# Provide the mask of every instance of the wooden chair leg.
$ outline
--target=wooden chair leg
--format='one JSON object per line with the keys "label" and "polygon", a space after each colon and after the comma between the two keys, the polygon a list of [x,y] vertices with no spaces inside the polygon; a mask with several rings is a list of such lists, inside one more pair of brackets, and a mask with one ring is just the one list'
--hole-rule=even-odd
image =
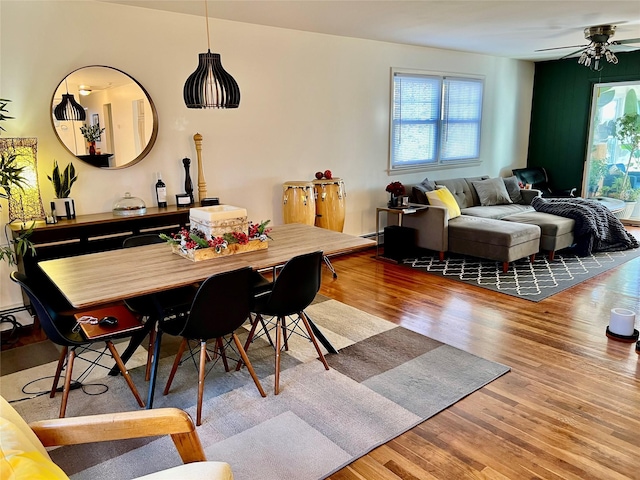
{"label": "wooden chair leg", "polygon": [[535,261],[536,254],[535,253],[531,255],[530,258],[530,262],[532,263],[536,262]]}
{"label": "wooden chair leg", "polygon": [[163,392],[163,395],[167,395],[178,367],[180,363],[181,359],[187,345],[188,340],[185,338],[183,338],[180,344],[177,352],[174,361],[167,383]]}
{"label": "wooden chair leg", "polygon": [[232,336],[236,346],[241,356],[243,361],[246,365],[249,372],[258,390],[262,397],[266,397],[266,393],[264,391],[258,378],[238,337],[234,332]]}
{"label": "wooden chair leg", "polygon": [[282,317],[281,325],[284,343],[284,350],[286,351],[290,350],[288,348],[288,338],[286,326],[286,317]]}
{"label": "wooden chair leg", "polygon": [[555,255],[555,251],[553,250],[548,252],[548,258],[550,262],[554,261]]}
{"label": "wooden chair leg", "polygon": [[278,316],[276,324],[276,337],[275,360],[275,371],[274,390],[274,394],[277,395],[279,394],[279,387],[280,365],[280,361],[281,339],[282,333],[281,324],[284,319]]}
{"label": "wooden chair leg", "polygon": [[223,339],[219,337],[215,341],[216,349],[219,353],[222,359],[225,370],[225,372],[230,372],[227,358],[224,347]]}
{"label": "wooden chair leg", "polygon": [[202,406],[204,390],[204,386],[206,363],[206,341],[201,341],[200,350],[200,362],[199,366],[198,387],[197,412],[197,416],[196,425],[201,426]]}
{"label": "wooden chair leg", "polygon": [[115,361],[118,367],[134,396],[140,407],[144,408],[145,406],[144,402],[141,397],[125,365],[112,342],[110,340],[105,342]]}
{"label": "wooden chair leg", "polygon": [[[261,319],[260,314],[257,314],[255,319],[251,323],[251,328],[243,349],[246,353],[253,340],[258,323],[258,320]],[[239,360],[236,366],[236,371],[240,370],[242,366],[242,360]]]}
{"label": "wooden chair leg", "polygon": [[65,381],[63,389],[63,395],[59,414],[59,418],[65,418],[66,409],[71,382],[73,365],[75,357],[75,349],[71,348],[68,352],[67,359],[67,368],[65,377]]}
{"label": "wooden chair leg", "polygon": [[502,268],[503,272],[504,273],[508,273],[509,267],[509,262],[503,262]]}
{"label": "wooden chair leg", "polygon": [[149,333],[149,344],[148,349],[147,362],[145,374],[145,381],[149,381],[150,379],[151,367],[153,359],[153,354],[156,335],[156,331],[155,328],[152,328]]}
{"label": "wooden chair leg", "polygon": [[67,356],[68,351],[68,347],[64,346],[61,352],[59,359],[54,377],[52,388],[50,394],[50,398],[54,398],[58,385],[59,380],[64,363]]}
{"label": "wooden chair leg", "polygon": [[314,335],[305,313],[300,311],[300,317],[304,324],[310,338],[318,354],[320,359],[324,366],[326,370],[330,370],[328,364],[320,348]]}

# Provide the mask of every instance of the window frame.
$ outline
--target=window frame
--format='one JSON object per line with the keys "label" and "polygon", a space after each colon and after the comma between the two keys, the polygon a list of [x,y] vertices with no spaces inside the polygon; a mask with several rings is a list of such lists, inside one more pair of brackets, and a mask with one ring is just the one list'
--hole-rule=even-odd
{"label": "window frame", "polygon": [[[396,68],[391,68],[389,129],[389,144],[388,173],[405,173],[409,171],[418,171],[438,169],[463,165],[476,165],[481,163],[480,159],[485,86],[485,77],[478,75],[468,75]],[[412,120],[404,122],[397,120],[396,103],[396,81],[397,77],[430,79],[438,82],[439,90],[436,119],[432,121],[427,119],[415,120],[415,124],[434,124],[434,136],[432,140],[433,145],[426,147],[434,153],[432,158],[418,159],[413,161],[400,163],[395,161],[396,143],[394,139],[398,123],[408,125]],[[480,85],[480,97],[475,114],[471,119],[450,120],[450,111],[445,104],[447,97],[447,85],[456,80],[462,82],[472,82]],[[458,157],[449,159],[442,157],[446,139],[444,138],[447,126],[462,123],[471,123],[476,126],[477,134],[475,145],[475,154],[467,157]]]}

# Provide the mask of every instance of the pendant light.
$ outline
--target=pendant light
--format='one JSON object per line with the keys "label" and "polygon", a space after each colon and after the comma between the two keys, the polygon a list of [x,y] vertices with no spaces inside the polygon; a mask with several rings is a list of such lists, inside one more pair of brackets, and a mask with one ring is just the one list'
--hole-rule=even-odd
{"label": "pendant light", "polygon": [[54,109],[54,115],[57,120],[71,120],[82,121],[86,120],[86,113],[84,109],[75,99],[73,95],[68,93],[68,87],[65,79],[65,84],[67,93],[62,95],[62,101]]}
{"label": "pendant light", "polygon": [[183,94],[185,103],[188,108],[238,108],[240,101],[240,91],[237,83],[233,77],[223,69],[219,53],[211,53],[210,45],[207,1],[205,0],[205,8],[207,31],[208,49],[207,53],[200,53],[198,67],[187,79],[184,85]]}

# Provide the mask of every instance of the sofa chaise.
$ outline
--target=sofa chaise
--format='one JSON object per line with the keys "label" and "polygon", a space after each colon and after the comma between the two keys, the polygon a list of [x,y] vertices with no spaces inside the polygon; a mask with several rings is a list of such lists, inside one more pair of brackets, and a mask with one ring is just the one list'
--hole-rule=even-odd
{"label": "sofa chaise", "polygon": [[558,216],[535,211],[530,204],[533,198],[540,195],[540,191],[521,189],[515,176],[507,178],[482,176],[431,181],[426,179],[420,184],[407,186],[411,203],[428,204],[429,208],[403,217],[403,225],[416,230],[416,246],[439,252],[440,260],[444,259],[445,252],[469,255],[503,262],[503,271],[507,270],[510,262],[526,257],[532,258],[541,250],[548,251],[549,259],[553,260],[556,251],[571,246],[573,242],[574,220]]}

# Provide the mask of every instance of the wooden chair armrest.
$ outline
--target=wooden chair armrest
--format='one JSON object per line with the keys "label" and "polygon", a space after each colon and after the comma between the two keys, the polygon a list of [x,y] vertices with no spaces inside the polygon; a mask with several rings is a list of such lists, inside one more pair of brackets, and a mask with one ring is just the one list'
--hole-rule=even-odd
{"label": "wooden chair armrest", "polygon": [[29,425],[45,447],[76,444],[164,435],[170,435],[184,463],[207,460],[192,419],[185,411],[175,408],[159,408],[157,409],[52,419],[34,422]]}

